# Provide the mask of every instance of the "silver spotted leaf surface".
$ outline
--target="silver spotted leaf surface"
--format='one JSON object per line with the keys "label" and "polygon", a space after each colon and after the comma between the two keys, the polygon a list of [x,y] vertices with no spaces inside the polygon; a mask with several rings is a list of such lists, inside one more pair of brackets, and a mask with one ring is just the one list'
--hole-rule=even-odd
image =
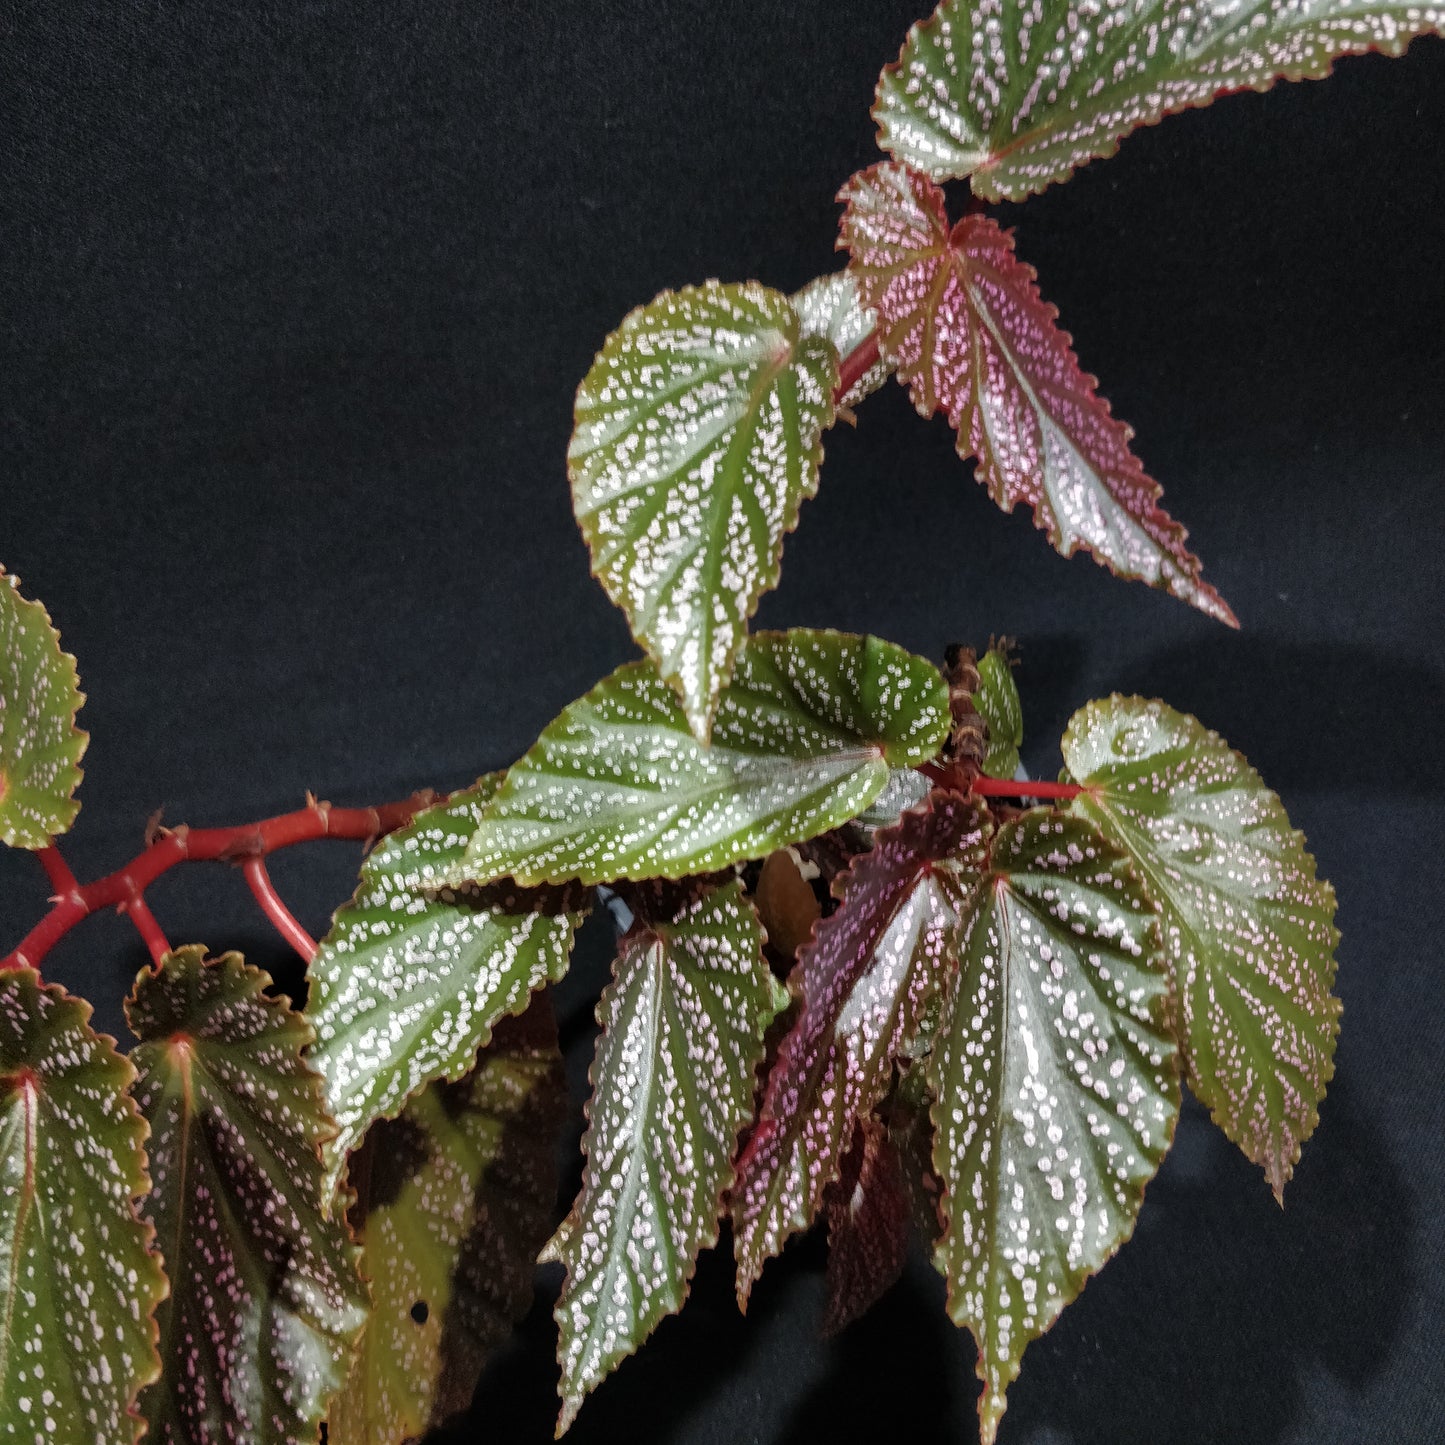
{"label": "silver spotted leaf surface", "polygon": [[82,704],[75,659],[61,649],[59,636],[42,604],[21,597],[18,580],[0,570],[0,839],[10,845],[39,850],[71,826],[79,808],[73,796],[82,778],[79,763],[88,742],[87,734],[75,727],[75,717]]}
{"label": "silver spotted leaf surface", "polygon": [[[855,280],[847,269],[815,279],[792,297],[805,336],[820,336],[832,343],[841,364],[853,352],[866,343],[876,330],[876,317],[862,305]],[[881,388],[890,375],[890,368],[880,354],[837,399],[839,407],[853,407]]]}
{"label": "silver spotted leaf surface", "polygon": [[812,1225],[827,1187],[838,1178],[858,1120],[881,1100],[892,1082],[894,1060],[919,1027],[929,1004],[945,986],[954,967],[958,916],[985,860],[990,821],[983,806],[958,794],[938,793],[920,810],[905,812],[894,826],[877,831],[873,843],[832,886],[840,906],[816,927],[811,941],[800,954],[789,984],[803,1005],[770,1070],[757,1125],[740,1160],[732,1204],[738,1295],[744,1304],[767,1259],[777,1254],[791,1235]]}
{"label": "silver spotted leaf surface", "polygon": [[471,1073],[455,1083],[435,1082],[412,1099],[398,1118],[378,1122],[352,1161],[350,1178],[357,1198],[350,1213],[362,1246],[362,1270],[371,1283],[372,1307],[349,1378],[328,1419],[328,1445],[387,1445],[418,1438],[470,1404],[481,1370],[532,1302],[536,1256],[550,1232],[558,1183],[557,1138],[565,1110],[566,1089],[552,1006],[544,993],[520,1017],[502,1020]]}
{"label": "silver spotted leaf surface", "polygon": [[199,946],[176,949],[139,976],[125,1008],[140,1043],[131,1055],[140,1073],[134,1095],[150,1126],[151,1191],[144,1205],[171,1280],[172,1295],[159,1312],[163,1377],[140,1398],[152,1442],[168,1445],[312,1445],[333,1393],[341,1386],[368,1303],[345,1221],[324,1217],[329,1195],[319,1153],[333,1126],[325,1111],[321,1078],[302,1059],[313,1032],[303,1016],[264,992],[272,980],[233,953],[210,961]]}
{"label": "silver spotted leaf surface", "polygon": [[1125,856],[1081,819],[1039,808],[1003,826],[994,838],[990,871],[965,918],[960,971],[928,1062],[934,1132],[934,1168],[943,1186],[941,1213],[946,1227],[934,1250],[954,1322],[971,1330],[978,1347],[982,1445],[991,1445],[1023,1353],[1131,1234],[1146,1186],[1171,1142],[1180,1104],[1176,1051],[1167,1024],[1168,973],[1159,954],[1155,912]]}
{"label": "silver spotted leaf surface", "polygon": [[722,694],[710,746],[697,742],[672,691],[649,663],[626,664],[561,713],[508,775],[450,880],[485,882],[508,876],[529,885],[573,879],[592,884],[622,879],[677,878],[716,870],[823,833],[856,816],[884,790],[891,767],[911,767],[936,755],[948,730],[947,691],[940,674],[929,662],[877,638],[795,628],[752,635],[740,653],[734,678]]}
{"label": "silver spotted leaf surface", "polygon": [[567,969],[581,898],[548,891],[442,885],[442,876],[459,862],[502,778],[498,773],[415,818],[409,826],[384,838],[363,864],[357,893],[337,914],[311,965],[308,1013],[318,1037],[309,1059],[325,1080],[327,1104],[339,1131],[327,1147],[328,1177],[338,1181],[348,1155],[376,1119],[394,1117],[409,1098],[435,1079],[456,1079],[468,1071],[498,1019],[524,1011],[535,989],[560,979]]}
{"label": "silver spotted leaf surface", "polygon": [[1231,610],[1201,575],[1201,563],[1187,548],[1185,530],[1157,505],[1161,492],[1130,449],[1132,430],[1113,416],[1091,377],[1081,370],[1054,308],[1040,299],[1034,271],[1014,253],[1012,235],[986,215],[972,213],[950,225],[943,192],[924,175],[885,162],[855,176],[839,195],[848,204],[840,234],[863,299],[878,314],[882,346],[924,417],[943,410],[957,433],[959,456],[977,458],[977,476],[1003,511],[1025,503],[1056,550],[1067,558],[1082,548],[1117,575],[1158,587],[1221,621],[1237,626]]}
{"label": "silver spotted leaf surface", "polygon": [[160,1261],[149,1249],[153,1231],[137,1215],[136,1202],[149,1189],[144,1146],[145,1126],[128,1092],[135,1070],[89,1023],[91,1007],[53,985],[43,985],[30,968],[0,971],[0,1310],[0,1440],[18,1445],[128,1445],[139,1437],[144,1423],[133,1408],[138,1391],[159,1374],[154,1313],[167,1288]]}
{"label": "silver spotted leaf surface", "polygon": [[653,901],[620,943],[612,982],[600,998],[597,1014],[602,1030],[594,1060],[582,1189],[574,1206],[543,1257],[562,1261],[568,1274],[557,1306],[562,1407],[558,1433],[570,1426],[585,1396],[646,1338],[661,1320],[682,1307],[700,1250],[716,1244],[724,1194],[732,1182],[737,1137],[752,1115],[756,1072],[764,1054],[764,1029],[775,1012],[769,970],[762,956],[763,930],[738,881],[711,889],[695,884],[653,889]]}
{"label": "silver spotted leaf surface", "polygon": [[1332,1074],[1341,1003],[1331,993],[1335,971],[1335,898],[1278,799],[1239,753],[1193,718],[1155,701],[1117,696],[1086,705],[1071,721],[1062,744],[1066,767],[1087,791],[1070,805],[1131,855],[1161,914],[1165,949],[1174,977],[1176,1024],[1191,1088],[1227,1135],[1263,1168],[1274,1194],[1281,1199]]}
{"label": "silver spotted leaf surface", "polygon": [[1327,75],[1335,57],[1374,49],[1398,56],[1416,35],[1445,27],[1445,7],[1388,0],[1041,0],[1029,5],[981,5],[975,0],[944,0],[930,18],[912,28],[898,60],[882,72],[874,112],[884,149],[937,180],[970,177],[974,192],[986,200],[1019,200],[1065,178],[1080,164],[1114,154],[1122,137],[1173,112],[1207,104],[1221,94]]}
{"label": "silver spotted leaf surface", "polygon": [[797,524],[801,501],[815,495],[822,458],[821,432],[832,422],[838,374],[833,347],[822,337],[804,334],[788,297],[752,282],[726,285],[715,282],[662,294],[630,315],[608,339],[578,391],[568,460],[575,513],[592,556],[593,572],[627,616],[633,632],[667,683],[676,688],[692,731],[706,742],[717,704],[761,595],[777,584],[784,538]]}
{"label": "silver spotted leaf surface", "polygon": [[1020,764],[1020,750],[1023,740],[1023,726],[1021,701],[1006,650],[992,646],[978,661],[979,687],[973,698],[976,709],[986,724],[988,744],[983,766],[984,774],[1001,779],[1014,779]]}
{"label": "silver spotted leaf surface", "polygon": [[913,1205],[901,1158],[884,1124],[870,1114],[857,1120],[852,1144],[845,1157],[840,1176],[826,1193],[828,1244],[825,1306],[821,1332],[834,1335],[865,1314],[900,1277],[905,1267],[912,1225]]}

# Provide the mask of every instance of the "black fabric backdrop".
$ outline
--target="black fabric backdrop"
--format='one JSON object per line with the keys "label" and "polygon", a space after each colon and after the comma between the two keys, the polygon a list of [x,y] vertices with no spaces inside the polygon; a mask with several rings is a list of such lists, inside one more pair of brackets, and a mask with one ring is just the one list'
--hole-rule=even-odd
{"label": "black fabric backdrop", "polygon": [[[660,289],[713,276],[793,288],[834,265],[835,188],[876,154],[867,109],[876,70],[894,54],[921,0],[672,0],[177,3],[60,0],[0,6],[1,561],[47,602],[81,666],[92,738],[71,860],[88,877],[131,855],[153,808],[200,826],[295,807],[304,789],[357,804],[461,783],[518,755],[555,711],[632,652],[625,626],[593,582],[570,514],[563,465],[573,390],[609,328]],[[1132,137],[1119,156],[1003,215],[1204,559],[1244,624],[1236,636],[1161,595],[1053,555],[1026,516],[1001,516],[957,460],[944,422],[922,423],[892,386],[828,439],[828,466],[759,620],[875,631],[935,657],[951,639],[1020,638],[1030,768],[1056,768],[1058,733],[1075,705],[1111,689],[1159,694],[1227,735],[1280,791],[1342,899],[1340,1068],[1281,1214],[1261,1179],[1190,1105],[1132,1242],[1028,1356],[1002,1435],[1012,1445],[1445,1441],[1445,970],[1442,574],[1438,512],[1445,444],[1445,43],[1427,40],[1402,61],[1350,60],[1330,82],[1240,97]],[[791,1247],[738,1319],[724,1253],[705,1259],[691,1303],[585,1407],[572,1439],[587,1442],[969,1441],[973,1348],[941,1315],[941,1286],[921,1260],[871,1317],[830,1344],[816,1338],[823,1252],[815,1240]],[[450,1440],[544,1441],[554,1418],[550,1271],[535,1308]],[[243,948],[295,989],[299,976],[226,868],[172,873],[153,896],[172,939]],[[120,1032],[119,999],[142,956],[121,920],[102,917],[73,934],[49,966]],[[591,926],[560,1002],[577,1102],[566,1149],[573,1189],[594,993],[607,971],[609,938]],[[355,848],[322,844],[275,859],[276,880],[316,933],[352,885]],[[0,930],[8,944],[38,915],[46,888],[32,859],[0,857]]]}

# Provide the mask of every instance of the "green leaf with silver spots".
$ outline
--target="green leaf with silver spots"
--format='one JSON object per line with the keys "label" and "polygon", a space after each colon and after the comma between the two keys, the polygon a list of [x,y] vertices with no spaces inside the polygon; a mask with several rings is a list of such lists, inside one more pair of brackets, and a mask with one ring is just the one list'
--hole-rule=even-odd
{"label": "green leaf with silver spots", "polygon": [[716,1243],[723,1196],[732,1181],[736,1140],[752,1114],[755,1078],[773,1005],[760,923],[739,882],[716,888],[653,888],[650,906],[640,907],[637,925],[622,939],[612,981],[597,1006],[602,1030],[594,1063],[582,1191],[544,1257],[562,1261],[568,1274],[557,1308],[562,1407],[558,1433],[570,1426],[584,1398],[669,1315],[682,1307],[700,1250]]}
{"label": "green leaf with silver spots", "polygon": [[310,968],[311,996],[308,1011],[318,1038],[309,1060],[325,1079],[327,1104],[337,1123],[337,1136],[327,1145],[328,1179],[339,1181],[347,1156],[377,1119],[395,1117],[407,1100],[435,1079],[456,1079],[467,1073],[498,1019],[523,1011],[535,990],[565,975],[582,900],[554,889],[531,893],[512,887],[443,886],[442,877],[457,864],[503,778],[495,773],[444,803],[419,814],[408,827],[386,837],[364,863],[356,896],[339,911]]}
{"label": "green leaf with silver spots", "polygon": [[532,1301],[536,1257],[551,1228],[558,1181],[556,1141],[567,1099],[552,1003],[543,994],[520,1017],[502,1020],[471,1073],[457,1083],[434,1083],[410,1101],[398,1119],[378,1122],[352,1161],[350,1177],[357,1195],[352,1214],[362,1247],[362,1270],[371,1282],[372,1308],[348,1381],[328,1417],[328,1445],[388,1445],[420,1437],[469,1405],[482,1369]]}
{"label": "green leaf with silver spots", "polygon": [[1021,702],[1006,651],[998,647],[991,647],[978,662],[979,688],[973,699],[974,705],[987,727],[988,746],[983,765],[984,773],[995,778],[1013,779],[1019,769],[1023,730]]}
{"label": "green leaf with silver spots", "polygon": [[1152,700],[1116,697],[1091,703],[1072,718],[1062,743],[1066,766],[1087,791],[1070,805],[1131,855],[1162,916],[1164,946],[1174,977],[1177,1025],[1191,1088],[1227,1135],[1263,1168],[1275,1195],[1281,1198],[1333,1072],[1340,1003],[1331,993],[1335,971],[1335,898],[1278,799],[1239,753],[1193,718]]}
{"label": "green leaf with silver spots", "polygon": [[[876,333],[876,316],[862,305],[855,278],[846,269],[816,279],[796,293],[792,299],[800,319],[804,337],[821,336],[832,342],[840,363]],[[891,368],[881,354],[837,400],[840,407],[855,407],[883,385],[890,375]]]}
{"label": "green leaf with silver spots", "polygon": [[160,1261],[149,1249],[153,1230],[138,1217],[135,1203],[149,1188],[144,1148],[145,1126],[128,1093],[135,1069],[89,1027],[90,1006],[23,968],[0,972],[0,1310],[0,1439],[26,1445],[118,1445],[138,1439],[144,1423],[132,1408],[139,1390],[159,1375],[154,1313],[167,1288]]}
{"label": "green leaf with silver spots", "polygon": [[816,494],[824,429],[832,423],[838,374],[834,350],[823,336],[805,335],[788,297],[755,283],[725,285],[716,282],[663,294],[632,313],[608,339],[578,391],[568,461],[575,511],[599,579],[665,680],[677,690],[692,731],[704,741],[760,596],[778,583],[784,535],[796,527],[801,501]]}
{"label": "green leaf with silver spots", "polygon": [[162,1381],[145,1392],[140,1403],[156,1445],[312,1445],[333,1394],[345,1379],[350,1354],[366,1314],[367,1298],[345,1222],[323,1217],[329,1198],[319,1151],[333,1127],[325,1111],[321,1079],[302,1059],[313,1033],[303,1016],[264,992],[272,980],[231,953],[211,961],[195,946],[178,949],[139,976],[125,1008],[140,1042],[132,1056],[139,1071],[135,1097],[151,1128],[152,1188],[144,1206],[172,1281],[172,1298],[160,1308]]}
{"label": "green leaf with silver spots", "polygon": [[883,149],[937,180],[970,177],[976,194],[987,200],[1019,200],[1069,176],[1075,167],[1116,152],[1121,137],[1170,113],[1208,104],[1220,94],[1327,75],[1335,57],[1371,50],[1400,55],[1415,35],[1445,28],[1445,7],[1378,0],[1111,0],[1101,4],[1048,0],[1028,6],[982,7],[973,0],[945,0],[929,19],[912,28],[899,58],[881,74],[874,111]]}
{"label": "green leaf with silver spots", "polygon": [[934,1130],[933,1163],[944,1190],[940,1210],[945,1226],[934,1257],[946,1280],[950,1317],[972,1331],[978,1346],[982,1445],[991,1445],[1025,1347],[1043,1332],[1130,1235],[1145,1191],[1172,1139],[1180,1099],[1175,1050],[1166,1020],[1167,970],[1159,956],[1155,914],[1126,857],[1081,820],[1039,808],[1004,826],[993,840],[991,868],[965,917],[960,972],[927,1063]]}
{"label": "green leaf with silver spots", "polygon": [[42,604],[21,597],[18,580],[0,570],[0,840],[11,846],[40,849],[71,826],[80,806],[72,797],[83,776],[78,765],[89,738],[74,722],[83,701],[74,658],[61,650],[59,636]]}
{"label": "green leaf with silver spots", "polygon": [[892,767],[911,767],[935,757],[948,733],[947,687],[932,664],[878,638],[796,629],[750,636],[739,658],[735,678],[722,694],[710,747],[696,741],[672,692],[649,663],[627,664],[561,713],[524,758],[511,769],[449,882],[484,881],[510,876],[527,885],[575,879],[591,884],[619,879],[674,878],[708,872],[814,837],[856,816],[882,792]]}

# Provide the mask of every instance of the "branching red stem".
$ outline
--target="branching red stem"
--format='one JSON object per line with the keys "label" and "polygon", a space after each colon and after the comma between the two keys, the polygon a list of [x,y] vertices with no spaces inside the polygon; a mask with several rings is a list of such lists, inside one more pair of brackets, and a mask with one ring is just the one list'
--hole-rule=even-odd
{"label": "branching red stem", "polygon": [[164,946],[164,938],[144,902],[144,892],[156,879],[180,862],[214,860],[242,863],[293,845],[326,837],[367,842],[407,824],[416,813],[437,800],[429,790],[377,808],[333,808],[329,803],[309,799],[306,808],[258,822],[228,828],[190,829],[182,826],[170,831],[119,870],[84,886],[76,885],[68,866],[60,876],[54,859],[41,856],[52,882],[65,881],[50,911],[0,963],[0,968],[36,967],[52,947],[83,919],[106,907],[124,907],[154,953],[157,943]]}
{"label": "branching red stem", "polygon": [[137,891],[120,906],[120,910],[126,914],[145,943],[153,962],[157,964],[171,951],[169,942],[141,893]]}
{"label": "branching red stem", "polygon": [[993,797],[1030,797],[1056,799],[1073,799],[1086,790],[1081,785],[1044,782],[1024,782],[980,776],[972,781],[971,790],[975,795]]}
{"label": "branching red stem", "polygon": [[36,855],[45,870],[50,881],[55,890],[54,898],[58,900],[80,895],[80,884],[56,845],[52,844],[38,851]]}
{"label": "branching red stem", "polygon": [[834,394],[835,404],[839,402],[874,364],[878,361],[880,353],[878,336],[875,328],[861,344],[840,361],[838,386]]}
{"label": "branching red stem", "polygon": [[249,887],[263,911],[281,935],[308,964],[313,959],[318,946],[287,907],[274,887],[263,857],[254,856],[247,859],[242,869]]}

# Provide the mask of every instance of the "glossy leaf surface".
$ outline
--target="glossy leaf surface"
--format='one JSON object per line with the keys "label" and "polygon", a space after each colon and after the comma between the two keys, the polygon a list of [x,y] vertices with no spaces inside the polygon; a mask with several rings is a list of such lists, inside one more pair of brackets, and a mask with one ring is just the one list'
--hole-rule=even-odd
{"label": "glossy leaf surface", "polygon": [[321,1079],[302,1059],[313,1034],[304,1017],[262,992],[272,980],[234,954],[207,961],[201,948],[186,946],[140,974],[127,1005],[127,1018],[141,1042],[132,1055],[140,1074],[135,1097],[151,1128],[152,1191],[144,1204],[172,1283],[172,1297],[159,1311],[163,1376],[140,1400],[157,1445],[310,1445],[346,1370],[351,1348],[365,1317],[367,1298],[344,1221],[323,1218],[328,1196],[319,1151],[332,1126],[325,1112]]}
{"label": "glossy leaf surface", "polygon": [[471,1073],[457,1083],[434,1083],[412,1099],[398,1119],[379,1121],[352,1162],[351,1176],[358,1198],[352,1212],[362,1247],[362,1269],[370,1281],[373,1305],[352,1370],[328,1420],[328,1445],[389,1445],[419,1437],[470,1403],[482,1368],[532,1302],[536,1255],[550,1231],[557,1187],[556,1139],[567,1095],[551,1003],[544,995],[519,1018],[502,1020]]}
{"label": "glossy leaf surface", "polygon": [[60,640],[43,605],[20,596],[18,580],[0,571],[0,839],[9,845],[39,850],[71,826],[79,807],[72,797],[81,779],[79,764],[89,738],[74,723],[82,701],[74,657],[61,651]]}
{"label": "glossy leaf surface", "polygon": [[790,1235],[811,1225],[827,1188],[839,1175],[856,1120],[877,1105],[891,1083],[894,1057],[917,1028],[930,1001],[945,985],[953,967],[958,914],[977,878],[989,826],[981,805],[955,794],[939,794],[924,809],[905,813],[894,827],[878,831],[871,851],[861,854],[833,886],[841,906],[819,924],[795,967],[791,988],[803,999],[801,1014],[782,1044],[769,1076],[758,1124],[741,1159],[732,1201],[739,1298],[745,1302],[767,1259],[778,1253]]}
{"label": "glossy leaf surface", "polygon": [[646,1338],[659,1321],[682,1307],[700,1250],[716,1243],[723,1194],[732,1181],[736,1140],[752,1113],[756,1073],[773,1004],[760,923],[737,881],[718,888],[657,889],[657,902],[620,943],[613,981],[601,996],[597,1015],[603,1030],[594,1060],[582,1192],[545,1254],[564,1263],[568,1274],[557,1308],[562,1407],[559,1431],[568,1427],[586,1395]]}
{"label": "glossy leaf surface", "polygon": [[949,1313],[979,1344],[981,1440],[991,1445],[1025,1346],[1042,1333],[1132,1232],[1145,1188],[1171,1142],[1180,1102],[1176,1059],[1166,1020],[1167,971],[1159,955],[1155,912],[1125,857],[1082,820],[1040,808],[1002,827],[993,842],[991,871],[965,919],[961,971],[929,1058],[935,1169],[942,1183],[945,1230],[934,1255],[947,1283]]}
{"label": "glossy leaf surface", "polygon": [[1067,177],[1076,166],[1114,153],[1128,132],[1231,91],[1268,89],[1276,80],[1317,78],[1328,74],[1334,57],[1373,49],[1400,55],[1413,36],[1445,26],[1445,7],[1378,0],[1109,0],[1102,4],[1047,0],[1028,6],[981,7],[975,0],[943,0],[931,18],[913,27],[897,62],[883,71],[874,112],[884,149],[935,179],[970,177],[974,191],[987,200],[1019,200]]}
{"label": "glossy leaf surface", "polygon": [[721,699],[710,747],[697,743],[673,694],[649,663],[626,664],[558,716],[524,758],[510,770],[452,878],[486,881],[510,875],[526,885],[575,878],[585,883],[706,873],[821,833],[853,817],[883,791],[890,767],[910,766],[935,756],[948,730],[947,695],[941,676],[929,662],[875,638],[798,629],[751,636],[739,657],[736,675]]}
{"label": "glossy leaf surface", "polygon": [[756,284],[709,284],[666,293],[631,314],[608,340],[578,392],[569,466],[576,515],[592,555],[593,569],[665,680],[677,690],[692,731],[704,741],[758,600],[778,579],[784,535],[796,526],[801,501],[815,494],[822,457],[821,434],[833,419],[838,365],[826,339],[804,334],[788,297]]}
{"label": "glossy leaf surface", "polygon": [[159,1375],[154,1311],[167,1290],[160,1262],[148,1249],[153,1232],[136,1214],[135,1203],[149,1188],[144,1149],[145,1126],[127,1091],[135,1071],[89,1024],[91,1008],[54,985],[42,985],[32,969],[0,972],[0,1318],[0,1440],[49,1445],[120,1445],[137,1439],[144,1425],[132,1407],[139,1389]]}
{"label": "glossy leaf surface", "polygon": [[1331,993],[1335,969],[1335,898],[1278,799],[1242,757],[1195,719],[1156,702],[1117,696],[1090,704],[1073,717],[1062,744],[1068,771],[1088,790],[1071,805],[1132,856],[1163,920],[1163,940],[1173,973],[1179,1032],[1191,1087],[1230,1138],[1263,1169],[1276,1196],[1282,1196],[1332,1073],[1340,1003]]}
{"label": "glossy leaf surface", "polygon": [[1022,706],[1007,654],[999,648],[991,648],[978,660],[979,687],[974,699],[978,712],[984,719],[988,732],[988,747],[983,766],[984,773],[996,778],[1012,779],[1020,766],[1020,749],[1023,739]]}
{"label": "glossy leaf surface", "polygon": [[567,969],[581,897],[563,897],[557,889],[530,893],[510,886],[490,889],[441,886],[441,876],[458,863],[502,777],[497,773],[443,804],[419,814],[408,827],[384,838],[363,865],[357,895],[339,911],[310,968],[311,994],[308,1012],[318,1035],[310,1060],[325,1078],[327,1103],[340,1131],[327,1148],[329,1178],[339,1180],[348,1150],[356,1147],[374,1120],[394,1117],[408,1099],[434,1079],[456,1079],[467,1073],[498,1019],[524,1010],[534,990],[560,979]]}
{"label": "glossy leaf surface", "polygon": [[[791,298],[799,316],[804,336],[822,336],[832,343],[841,364],[854,350],[863,345],[876,330],[876,317],[861,304],[855,278],[845,270],[815,279]],[[838,399],[839,407],[853,407],[880,388],[888,378],[891,369],[881,356]]]}
{"label": "glossy leaf surface", "polygon": [[878,312],[882,345],[923,416],[942,410],[958,433],[959,455],[977,458],[977,475],[1005,512],[1026,503],[1056,549],[1066,557],[1083,548],[1117,575],[1161,588],[1216,618],[1234,625],[1230,609],[1200,575],[1201,565],[1185,546],[1186,532],[1158,506],[1160,490],[1130,450],[1131,430],[1113,417],[1073,354],[1070,337],[1057,326],[1057,311],[1040,298],[1032,269],[1016,258],[1011,235],[986,216],[972,213],[950,226],[942,191],[923,175],[885,163],[856,176],[840,195],[848,203],[841,234],[865,303]]}

